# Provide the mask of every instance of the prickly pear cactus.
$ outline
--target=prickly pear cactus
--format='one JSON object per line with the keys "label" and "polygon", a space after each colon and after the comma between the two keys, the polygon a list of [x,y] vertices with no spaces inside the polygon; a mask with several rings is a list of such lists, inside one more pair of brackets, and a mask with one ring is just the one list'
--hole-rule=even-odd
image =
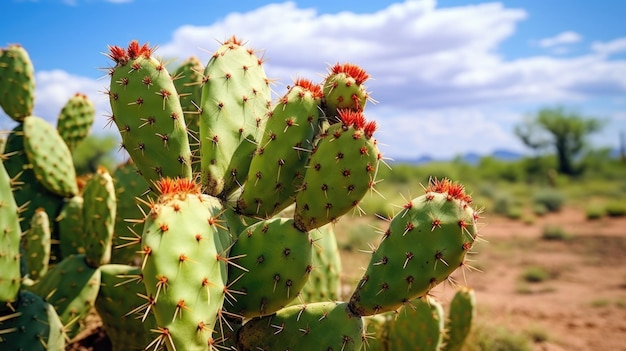
{"label": "prickly pear cactus", "polygon": [[360,350],[363,344],[363,319],[359,316],[353,315],[349,310],[346,303],[340,302],[321,302],[317,303],[291,306],[280,310],[276,314],[264,317],[254,318],[243,325],[238,334],[238,345],[240,351],[265,350],[300,350],[304,351],[313,350]]}
{"label": "prickly pear cactus", "polygon": [[411,300],[425,295],[434,287],[447,279],[449,275],[464,264],[466,254],[472,246],[477,235],[476,221],[479,215],[471,206],[471,197],[465,193],[462,186],[446,179],[439,181],[435,180],[426,188],[425,194],[410,201],[404,207],[390,222],[378,247],[374,251],[366,271],[350,299],[350,308],[358,315],[370,315],[395,310]]}
{"label": "prickly pear cactus", "polygon": [[57,121],[57,130],[62,139],[66,142],[68,147],[72,152],[86,138],[90,131],[95,119],[95,107],[92,101],[87,95],[81,93],[77,93],[69,99],[63,107],[59,114]]}
{"label": "prickly pear cactus", "polygon": [[189,180],[181,178],[165,178],[156,184],[160,195],[153,205],[145,220],[142,238],[143,263],[142,267],[143,281],[147,291],[145,308],[154,314],[157,324],[157,336],[150,345],[155,346],[166,346],[168,350],[208,350],[210,345],[215,343],[214,330],[219,311],[221,311],[226,291],[226,264],[228,257],[222,255],[223,250],[219,237],[218,228],[221,224],[221,205],[217,199],[203,196],[198,185]]}
{"label": "prickly pear cactus", "polygon": [[22,246],[29,280],[33,281],[37,281],[47,272],[50,258],[51,242],[51,236],[49,218],[47,214],[43,208],[38,208],[31,220],[30,228],[24,234],[22,238]]}
{"label": "prickly pear cactus", "polygon": [[171,77],[163,63],[153,56],[153,49],[146,44],[141,47],[137,41],[132,41],[126,49],[116,46],[110,47],[109,56],[116,64],[110,71],[111,80],[108,94],[112,111],[110,118],[120,131],[123,146],[132,158],[140,171],[148,181],[153,182],[163,177],[174,177],[191,178],[191,154],[183,112],[177,92]]}
{"label": "prickly pear cactus", "polygon": [[450,304],[443,341],[442,351],[461,351],[466,339],[470,332],[475,312],[475,294],[472,288],[461,286],[457,290]]}
{"label": "prickly pear cactus", "polygon": [[361,111],[364,109],[369,96],[363,83],[369,78],[369,74],[363,69],[357,65],[348,63],[340,64],[338,63],[330,67],[323,84],[323,89],[325,100],[326,112],[328,116],[337,116],[338,110],[347,109],[355,111]]}
{"label": "prickly pear cactus", "polygon": [[84,219],[83,210],[84,200],[82,195],[78,194],[70,198],[66,198],[59,214],[56,219],[58,226],[58,230],[62,235],[59,246],[60,246],[61,257],[65,257],[76,254],[85,254],[84,229]]}
{"label": "prickly pear cactus", "polygon": [[247,175],[252,156],[264,130],[265,119],[271,103],[270,89],[261,58],[257,57],[254,51],[244,46],[240,40],[233,36],[222,44],[214,53],[205,68],[201,103],[200,132],[202,183],[204,188],[204,192],[210,195],[224,197],[240,187]]}
{"label": "prickly pear cactus", "polygon": [[5,48],[0,48],[0,106],[8,116],[21,123],[25,117],[31,115],[34,105],[35,80],[34,79],[34,68],[27,51],[20,44],[12,44]]}
{"label": "prickly pear cactus", "polygon": [[444,313],[441,304],[433,298],[426,296],[421,298],[415,299],[398,310],[396,318],[389,320],[388,329],[389,350],[406,350],[439,351],[442,341],[442,337],[444,330]]}
{"label": "prickly pear cactus", "polygon": [[[0,304],[3,302],[10,302],[16,299],[20,286],[21,275],[20,270],[20,244],[21,230],[19,221],[18,208],[13,196],[11,188],[12,183],[7,172],[2,165],[0,168],[0,233],[0,270],[2,273],[0,276]],[[4,308],[0,305],[0,311]]]}
{"label": "prickly pear cactus", "polygon": [[64,327],[55,310],[52,305],[43,300],[42,297],[27,291],[21,291],[17,300],[11,308],[2,312],[3,308],[0,308],[0,347],[2,350],[13,351],[30,350],[28,351],[61,351],[65,350],[65,340],[67,337],[64,331]]}
{"label": "prickly pear cactus", "polygon": [[93,268],[103,264],[109,263],[111,256],[111,248],[117,207],[116,202],[115,191],[112,177],[105,168],[100,167],[86,183],[83,193],[84,202],[83,209],[85,253],[86,260]]}

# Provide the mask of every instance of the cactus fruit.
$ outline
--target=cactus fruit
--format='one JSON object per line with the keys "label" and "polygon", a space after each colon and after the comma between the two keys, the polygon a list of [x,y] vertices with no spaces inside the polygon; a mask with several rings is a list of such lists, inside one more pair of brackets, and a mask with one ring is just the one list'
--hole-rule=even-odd
{"label": "cactus fruit", "polygon": [[51,242],[51,236],[49,218],[44,209],[38,208],[31,220],[31,225],[22,238],[22,243],[23,253],[25,257],[28,275],[28,279],[34,282],[40,279],[47,272],[50,258]]}
{"label": "cactus fruit", "polygon": [[304,176],[304,167],[308,159],[308,154],[313,148],[312,142],[317,130],[322,94],[321,87],[305,79],[297,79],[286,94],[279,101],[270,113],[265,126],[265,131],[254,155],[248,173],[247,182],[237,202],[237,209],[241,214],[270,218],[294,202],[296,190],[301,183]]}
{"label": "cactus fruit", "polygon": [[[20,243],[21,231],[17,204],[12,194],[12,182],[5,168],[0,165],[0,270],[1,273],[0,278],[0,303],[14,301],[17,297],[20,286],[21,277],[20,268]],[[0,305],[0,311],[4,308]]]}
{"label": "cactus fruit", "polygon": [[83,205],[83,210],[85,253],[87,263],[94,267],[104,264],[109,263],[111,256],[111,248],[117,207],[116,202],[115,191],[112,177],[105,168],[99,167],[86,184],[83,191],[84,204]]}
{"label": "cactus fruit", "polygon": [[441,304],[436,300],[428,296],[412,300],[409,304],[405,305],[398,310],[396,318],[389,321],[387,326],[388,330],[389,350],[406,350],[439,351],[442,341],[442,337],[444,330],[444,313]]}
{"label": "cactus fruit", "polygon": [[446,324],[445,332],[443,336],[443,344],[442,351],[459,351],[461,350],[470,331],[475,312],[475,297],[474,290],[468,287],[461,286],[457,290],[450,304]]}
{"label": "cactus fruit", "polygon": [[325,98],[326,114],[331,117],[337,116],[338,110],[347,109],[355,111],[361,111],[364,109],[369,96],[363,84],[369,77],[368,73],[358,65],[346,63],[342,64],[337,63],[330,68],[323,84],[323,90]]}
{"label": "cactus fruit", "polygon": [[298,292],[307,281],[312,268],[311,264],[312,256],[312,243],[308,234],[295,228],[293,219],[279,218],[274,218],[256,223],[240,233],[230,252],[233,265],[229,265],[228,277],[230,289],[244,293],[225,307],[229,312],[248,318],[267,315],[273,313],[286,306],[296,298]]}
{"label": "cactus fruit", "polygon": [[101,274],[101,284],[95,304],[96,311],[101,318],[106,333],[112,344],[112,351],[137,350],[144,350],[150,341],[150,330],[156,328],[156,322],[152,314],[139,314],[134,310],[145,302],[141,297],[146,295],[145,288],[141,280],[141,269],[137,267],[117,264],[107,264],[99,267]]}
{"label": "cactus fruit", "polygon": [[299,350],[303,351],[314,350],[360,350],[363,344],[363,318],[351,314],[345,302],[320,302],[315,303],[291,306],[280,310],[275,314],[263,317],[257,317],[245,323],[238,333],[238,345],[240,351],[261,350],[265,351],[272,350]]}
{"label": "cactus fruit", "polygon": [[382,157],[377,147],[376,140],[373,136],[377,126],[374,121],[366,121],[362,113],[348,110],[340,110],[341,123],[331,125],[316,146],[310,157],[302,185],[296,194],[296,207],[295,214],[296,226],[302,230],[307,231],[335,221],[341,216],[357,206],[364,195],[374,187],[378,164]]}
{"label": "cactus fruit", "polygon": [[271,104],[270,87],[262,65],[263,60],[257,56],[253,50],[246,48],[240,40],[233,36],[224,42],[216,51],[205,67],[201,103],[200,130],[201,160],[202,183],[204,192],[210,195],[224,197],[240,187],[247,175],[252,156],[264,130],[265,118]]}
{"label": "cactus fruit", "polygon": [[425,295],[436,285],[446,280],[451,273],[463,265],[466,254],[472,246],[477,234],[476,221],[479,213],[470,207],[471,197],[465,193],[462,186],[447,179],[431,181],[424,194],[408,202],[402,211],[394,216],[379,245],[374,251],[366,271],[350,299],[350,308],[358,315],[369,315],[394,310],[414,299]]}
{"label": "cactus fruit", "polygon": [[201,194],[199,185],[190,180],[182,178],[165,178],[155,184],[161,196],[153,203],[145,221],[141,240],[143,257],[142,272],[147,294],[146,308],[153,312],[157,322],[157,336],[150,345],[156,347],[165,345],[168,350],[207,350],[215,341],[213,333],[218,314],[221,310],[226,292],[226,263],[228,258],[222,255],[222,246],[219,239],[218,228],[221,224],[221,205],[218,200]]}
{"label": "cactus fruit", "polygon": [[19,351],[23,350],[36,351],[61,351],[65,350],[65,341],[66,337],[63,326],[54,308],[39,296],[27,291],[21,291],[15,304],[4,312],[0,312],[0,349],[8,351]]}
{"label": "cactus fruit", "polygon": [[137,41],[131,41],[127,50],[117,46],[110,47],[109,56],[116,64],[110,69],[111,81],[108,93],[112,112],[111,121],[115,123],[122,136],[122,144],[133,160],[142,174],[151,183],[163,177],[174,177],[191,178],[191,154],[186,126],[180,101],[173,82],[163,63],[153,56],[153,49],[146,44],[140,46]]}
{"label": "cactus fruit", "polygon": [[84,255],[74,255],[65,258],[53,267],[36,283],[26,289],[44,298],[54,307],[63,323],[67,328],[67,335],[71,340],[83,327],[84,320],[94,306],[100,285],[100,271],[88,265]]}
{"label": "cactus fruit", "polygon": [[75,171],[70,150],[58,133],[56,129],[43,119],[35,116],[28,116],[23,120],[24,142],[24,149],[29,160],[32,165],[35,176],[49,191],[60,196],[66,197],[70,197],[78,193],[78,188]]}
{"label": "cactus fruit", "polygon": [[77,93],[69,99],[60,111],[57,121],[57,131],[68,147],[72,151],[87,137],[94,122],[95,116],[95,107],[90,98],[86,95],[81,93]]}
{"label": "cactus fruit", "polygon": [[5,48],[0,48],[0,106],[9,117],[18,122],[22,122],[25,117],[31,115],[34,105],[35,82],[34,73],[34,68],[27,51],[20,44],[12,44]]}

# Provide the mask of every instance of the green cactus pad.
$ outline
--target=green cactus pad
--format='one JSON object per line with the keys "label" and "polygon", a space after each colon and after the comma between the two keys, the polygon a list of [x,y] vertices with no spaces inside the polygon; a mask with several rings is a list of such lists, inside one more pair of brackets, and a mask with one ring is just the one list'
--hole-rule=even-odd
{"label": "green cactus pad", "polygon": [[146,308],[153,312],[157,322],[157,335],[152,345],[166,346],[168,350],[208,350],[208,345],[214,343],[214,328],[224,300],[226,276],[226,262],[228,258],[223,255],[218,230],[222,223],[220,219],[222,208],[218,199],[200,194],[200,186],[187,179],[178,178],[174,179],[164,178],[156,184],[161,196],[152,205],[145,221],[142,235],[143,259],[142,272],[147,294]]}
{"label": "green cactus pad", "polygon": [[87,137],[94,122],[95,116],[95,107],[92,101],[87,95],[81,93],[77,93],[69,99],[63,107],[59,114],[57,121],[57,130],[62,139],[65,141],[70,150],[75,150],[78,145]]}
{"label": "green cactus pad", "polygon": [[101,286],[95,304],[96,311],[101,318],[106,333],[112,345],[112,351],[139,350],[144,350],[151,340],[152,336],[150,330],[156,328],[156,322],[152,314],[142,314],[134,310],[146,302],[141,296],[146,296],[146,291],[141,279],[141,269],[137,267],[117,264],[107,264],[99,267],[101,274]]}
{"label": "green cactus pad", "polygon": [[238,345],[240,351],[298,350],[302,351],[325,350],[333,350],[356,351],[360,350],[363,344],[363,319],[358,316],[352,315],[344,302],[321,302],[311,304],[291,306],[280,310],[275,314],[263,317],[255,318],[245,323],[238,334]]}
{"label": "green cactus pad", "polygon": [[441,181],[433,181],[426,189],[426,194],[416,198],[404,205],[404,209],[393,217],[378,247],[374,251],[366,271],[350,299],[350,307],[355,314],[368,315],[395,310],[415,298],[423,296],[436,285],[446,280],[450,274],[463,265],[467,251],[471,248],[477,235],[476,219],[479,215],[470,206],[471,198],[465,194],[462,186],[445,179]]}
{"label": "green cactus pad", "polygon": [[296,224],[301,230],[308,231],[334,221],[357,206],[365,194],[373,188],[376,182],[375,177],[381,155],[378,149],[373,134],[377,126],[373,121],[367,122],[361,113],[344,110],[341,115],[342,122],[333,124],[323,135],[309,159],[303,183],[296,196],[296,207],[295,216]]}
{"label": "green cactus pad", "polygon": [[16,304],[14,304],[12,310],[8,309],[4,312],[0,313],[0,349],[8,351],[20,351],[24,350],[33,351],[64,351],[66,336],[64,332],[64,327],[53,306],[44,301],[42,297],[27,291],[21,291]]}
{"label": "green cactus pad", "polygon": [[75,170],[70,150],[56,130],[53,126],[43,119],[35,116],[28,116],[23,120],[24,142],[24,149],[29,161],[33,168],[36,179],[42,184],[51,192],[60,196],[69,197],[76,195],[78,192],[78,188]]}
{"label": "green cactus pad", "polygon": [[191,154],[183,112],[175,86],[163,63],[152,55],[152,50],[147,44],[140,47],[137,41],[132,41],[127,50],[116,46],[110,48],[109,57],[117,64],[111,70],[111,79],[109,93],[109,98],[112,114],[110,118],[116,125],[121,133],[123,146],[131,157],[144,177],[150,182],[154,182],[164,177],[174,177],[191,178]]}
{"label": "green cactus pad", "polygon": [[3,302],[10,302],[16,299],[19,290],[21,277],[20,268],[20,244],[21,230],[19,221],[18,208],[12,193],[12,182],[4,166],[0,166],[0,234],[0,265],[0,297],[0,304]]}
{"label": "green cactus pad", "polygon": [[22,245],[26,263],[28,278],[33,281],[37,281],[47,272],[50,258],[51,242],[51,236],[49,218],[47,214],[43,208],[38,208],[31,220],[30,228],[24,234],[22,238]]}
{"label": "green cactus pad", "polygon": [[35,83],[34,72],[34,68],[27,51],[20,44],[12,44],[5,48],[0,48],[0,105],[6,114],[16,121],[22,122],[25,117],[31,115],[34,105]]}
{"label": "green cactus pad", "polygon": [[389,344],[389,325],[396,316],[396,312],[387,312],[384,313],[363,317],[365,333],[364,345],[362,350],[373,351],[390,351]]}
{"label": "green cactus pad", "polygon": [[142,211],[148,211],[147,206],[143,205],[138,199],[147,199],[147,195],[150,194],[150,184],[139,173],[137,168],[131,160],[117,166],[113,174],[117,204],[111,258],[111,263],[130,264],[136,261],[141,256],[137,253],[140,249],[138,240],[143,230],[143,224],[142,220],[144,215]]}
{"label": "green cactus pad", "polygon": [[475,313],[475,294],[473,289],[468,287],[460,286],[457,290],[449,306],[448,318],[446,322],[442,351],[461,351],[466,339],[470,332]]}
{"label": "green cactus pad", "polygon": [[297,79],[287,93],[282,97],[269,115],[262,139],[253,158],[248,172],[247,181],[237,203],[237,209],[241,214],[270,218],[294,202],[296,190],[301,184],[305,171],[304,167],[313,148],[312,142],[316,132],[320,111],[319,107],[322,95],[321,87],[305,79]]}
{"label": "green cactus pad", "polygon": [[390,320],[387,326],[388,330],[389,350],[407,350],[436,351],[440,350],[444,328],[444,316],[443,309],[440,303],[432,298],[426,296],[411,301],[409,305],[406,305],[400,308],[396,318]]}
{"label": "green cactus pad", "polygon": [[192,168],[195,173],[200,171],[200,145],[199,140],[200,118],[200,108],[202,92],[202,87],[204,75],[203,73],[205,68],[201,61],[195,56],[191,56],[184,61],[173,73],[174,84],[179,95],[182,108],[189,133],[189,138],[192,157]]}
{"label": "green cactus pad", "polygon": [[201,101],[200,134],[202,182],[205,194],[224,197],[241,186],[247,175],[251,160],[264,130],[264,124],[271,102],[270,89],[261,59],[255,55],[254,51],[245,47],[239,39],[233,37],[221,44],[207,64],[204,73],[204,82]]}
{"label": "green cactus pad", "polygon": [[311,264],[312,256],[312,242],[308,234],[299,230],[294,227],[293,219],[275,218],[256,223],[240,233],[230,252],[233,264],[229,265],[228,277],[230,289],[244,293],[241,296],[237,295],[234,301],[228,301],[224,308],[230,312],[248,318],[270,314],[286,306],[297,297],[298,293],[308,279],[312,268]]}
{"label": "green cactus pad", "polygon": [[61,257],[65,257],[76,254],[85,254],[84,229],[84,221],[83,210],[84,200],[82,195],[76,195],[70,198],[66,198],[59,214],[56,219],[58,226],[58,230],[60,234],[60,247]]}
{"label": "green cactus pad", "polygon": [[86,263],[84,255],[74,255],[65,258],[55,266],[51,267],[49,271],[34,285],[26,288],[28,290],[40,296],[45,297],[46,301],[53,305],[64,325],[67,326],[67,334],[70,339],[77,335],[84,327],[84,321],[90,311],[94,306],[100,285],[100,271],[90,266]]}
{"label": "green cactus pad", "polygon": [[327,116],[333,117],[338,115],[338,110],[345,109],[349,109],[355,111],[361,111],[364,109],[369,96],[363,84],[369,77],[365,70],[357,65],[348,63],[342,64],[337,63],[330,68],[323,84],[323,89],[325,100]]}
{"label": "green cactus pad", "polygon": [[114,186],[112,177],[105,168],[100,167],[87,182],[84,188],[83,193],[84,202],[83,207],[85,254],[87,262],[93,267],[109,263],[111,255],[111,249],[117,206]]}

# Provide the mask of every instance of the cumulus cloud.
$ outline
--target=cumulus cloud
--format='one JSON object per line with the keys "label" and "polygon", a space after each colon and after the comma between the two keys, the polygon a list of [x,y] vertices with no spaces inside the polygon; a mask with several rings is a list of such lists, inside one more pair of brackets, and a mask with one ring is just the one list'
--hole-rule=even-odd
{"label": "cumulus cloud", "polygon": [[[378,104],[368,104],[367,113],[379,122],[381,142],[389,144],[388,154],[409,157],[408,153],[422,154],[427,153],[449,156],[462,152],[481,152],[498,147],[519,148],[512,134],[513,120],[519,120],[525,111],[505,106],[527,104],[535,107],[543,104],[566,103],[581,103],[594,97],[615,98],[626,95],[626,60],[609,60],[607,56],[626,51],[626,38],[594,43],[588,53],[570,57],[534,56],[506,60],[499,53],[501,42],[514,35],[518,23],[527,19],[524,9],[506,8],[500,2],[438,9],[434,0],[407,0],[372,13],[358,14],[350,12],[322,14],[313,8],[302,8],[291,2],[271,4],[247,12],[231,13],[220,20],[205,26],[184,25],[175,30],[169,43],[159,43],[157,54],[167,59],[184,59],[194,54],[206,63],[220,42],[235,34],[254,48],[266,59],[266,73],[278,81],[274,91],[281,95],[292,79],[301,77],[321,81],[329,65],[338,62],[351,62],[363,66],[373,78],[365,83]],[[78,77],[63,77],[60,72],[44,72],[38,75],[41,87],[38,96],[45,96],[39,105],[49,103],[59,107],[75,88],[67,85],[72,81],[95,92],[109,83],[87,81]],[[577,32],[565,31],[553,37],[541,40],[540,45],[547,48],[576,43],[583,38]],[[53,88],[53,77],[58,78],[59,86]],[[107,111],[106,101],[99,106]]]}
{"label": "cumulus cloud", "polygon": [[553,37],[545,38],[539,41],[539,46],[545,48],[549,48],[561,45],[572,44],[580,42],[582,40],[582,36],[576,32],[570,31],[564,31]]}

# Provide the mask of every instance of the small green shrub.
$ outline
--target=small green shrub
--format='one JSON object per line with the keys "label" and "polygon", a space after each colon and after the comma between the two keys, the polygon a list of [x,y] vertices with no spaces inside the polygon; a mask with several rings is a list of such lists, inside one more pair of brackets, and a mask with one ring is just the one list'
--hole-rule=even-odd
{"label": "small green shrub", "polygon": [[611,217],[621,217],[626,216],[626,201],[619,201],[615,200],[608,203],[605,208],[606,212],[607,215]]}
{"label": "small green shrub", "polygon": [[541,203],[534,203],[532,207],[532,209],[533,213],[537,216],[543,216],[548,213],[548,209],[545,204]]}
{"label": "small green shrub", "polygon": [[557,225],[548,225],[544,227],[542,234],[542,239],[547,240],[555,240],[553,241],[562,240],[567,240],[571,238],[571,235],[565,231],[566,230],[562,227]]}
{"label": "small green shrub", "polygon": [[470,334],[466,342],[464,350],[469,351],[532,351],[532,339],[525,333],[512,331],[504,327],[498,326],[477,325]]}
{"label": "small green shrub", "polygon": [[550,278],[550,274],[545,268],[538,266],[529,266],[522,274],[522,279],[527,282],[532,283],[537,283],[546,281]]}
{"label": "small green shrub", "polygon": [[543,204],[548,212],[556,212],[560,211],[563,206],[565,202],[565,196],[559,191],[555,189],[546,188],[536,193],[533,198],[533,203],[536,205]]}
{"label": "small green shrub", "polygon": [[602,218],[606,213],[605,208],[601,206],[593,204],[588,206],[587,206],[585,210],[586,218],[589,220],[596,220]]}

